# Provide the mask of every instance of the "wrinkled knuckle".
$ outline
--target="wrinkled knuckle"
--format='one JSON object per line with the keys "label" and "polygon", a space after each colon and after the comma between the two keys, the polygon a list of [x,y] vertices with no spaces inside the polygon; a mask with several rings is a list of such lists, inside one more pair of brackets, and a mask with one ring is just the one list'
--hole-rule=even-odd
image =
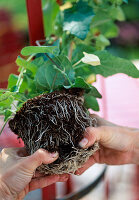
{"label": "wrinkled knuckle", "polygon": [[91,127],[87,130],[86,135],[86,137],[90,140],[94,140],[96,133],[95,128],[91,128]]}
{"label": "wrinkled knuckle", "polygon": [[38,151],[41,153],[39,154],[43,154],[43,155],[47,153],[48,153],[48,151],[42,148],[41,147]]}
{"label": "wrinkled knuckle", "polygon": [[44,151],[41,149],[40,148],[37,152],[37,157],[43,159],[44,155]]}
{"label": "wrinkled knuckle", "polygon": [[87,127],[85,133],[86,136],[88,136],[92,135],[93,131],[92,133],[92,128],[91,127]]}
{"label": "wrinkled knuckle", "polygon": [[99,127],[98,127],[96,131],[97,133],[108,132],[108,127],[106,126],[101,126]]}
{"label": "wrinkled knuckle", "polygon": [[48,153],[49,152],[43,149],[39,149],[38,152],[38,156],[41,161],[46,160],[46,156],[47,157],[49,158]]}

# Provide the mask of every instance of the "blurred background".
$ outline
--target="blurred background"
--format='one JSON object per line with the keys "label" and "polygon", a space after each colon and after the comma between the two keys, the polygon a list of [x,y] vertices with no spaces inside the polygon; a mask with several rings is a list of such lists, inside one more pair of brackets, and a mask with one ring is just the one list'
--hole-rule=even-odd
{"label": "blurred background", "polygon": [[[16,64],[15,63],[16,58],[20,51],[25,45],[29,45],[28,20],[25,0],[20,1],[18,0],[9,0],[11,1],[0,0],[0,88],[6,88],[8,77],[10,73],[18,73]],[[111,121],[120,125],[139,128],[139,81],[128,77],[124,75],[119,74],[105,79],[99,76],[97,78],[96,86],[102,94],[103,98],[100,102],[100,110],[99,115]],[[109,166],[106,173],[105,178],[93,191],[83,198],[85,200],[120,200],[118,199],[127,200],[139,200],[139,167],[132,165],[126,165],[124,166]],[[106,48],[114,54],[124,58],[127,58],[133,61],[139,69],[139,0],[131,0],[126,4],[122,5],[126,20],[121,22],[116,22],[119,28],[119,35],[115,38],[111,40],[111,46]],[[73,191],[77,191],[82,187],[90,183],[102,170],[103,166],[96,165],[91,168],[83,175],[79,177],[72,176]],[[0,137],[0,147],[23,146],[23,142],[19,143],[15,135],[11,133],[7,126]],[[37,200],[42,199],[42,190],[38,190],[34,192],[32,192],[24,199],[33,200]],[[61,188],[63,188],[63,184],[57,184],[57,196],[62,196],[63,192]],[[45,7],[45,0],[41,2]],[[0,123],[2,126],[2,117]]]}

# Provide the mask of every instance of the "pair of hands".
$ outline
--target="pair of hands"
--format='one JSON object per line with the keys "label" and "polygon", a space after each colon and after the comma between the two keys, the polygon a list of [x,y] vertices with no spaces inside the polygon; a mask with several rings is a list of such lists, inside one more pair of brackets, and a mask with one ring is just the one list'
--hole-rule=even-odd
{"label": "pair of hands", "polygon": [[[60,175],[44,176],[36,172],[35,174],[35,169],[43,163],[46,164],[53,162],[58,158],[58,154],[54,153],[52,154],[42,149],[38,150],[32,156],[27,156],[24,148],[10,148],[2,150],[0,157],[0,195],[1,199],[8,200],[16,199],[17,200],[23,199],[26,194],[31,191],[36,189],[45,187],[56,182],[60,182],[67,181],[69,175],[67,174]],[[139,164],[139,130],[132,129],[130,128],[117,126],[95,115],[91,116],[96,118],[98,123],[98,128],[88,127],[85,132],[84,139],[78,144],[83,148],[87,148],[93,145],[96,140],[100,143],[100,148],[81,168],[77,170],[75,174],[78,175],[82,174],[85,171],[91,166],[96,163],[105,163],[111,165],[115,165],[131,163]]]}

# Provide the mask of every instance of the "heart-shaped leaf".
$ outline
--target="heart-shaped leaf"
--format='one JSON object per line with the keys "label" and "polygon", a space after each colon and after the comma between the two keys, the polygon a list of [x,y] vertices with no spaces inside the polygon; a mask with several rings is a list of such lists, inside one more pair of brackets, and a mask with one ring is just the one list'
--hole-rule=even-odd
{"label": "heart-shaped leaf", "polygon": [[87,2],[84,2],[81,0],[77,3],[73,4],[73,7],[64,11],[64,21],[63,30],[65,31],[69,31],[70,33],[83,40],[86,38],[87,34],[89,31],[90,24],[92,19],[94,15],[92,8],[90,6],[89,7]]}

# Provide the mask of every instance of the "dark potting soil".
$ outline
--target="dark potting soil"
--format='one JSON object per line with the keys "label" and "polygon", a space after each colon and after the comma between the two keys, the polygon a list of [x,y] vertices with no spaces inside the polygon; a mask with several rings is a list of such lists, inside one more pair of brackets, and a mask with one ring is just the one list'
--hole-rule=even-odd
{"label": "dark potting soil", "polygon": [[76,89],[72,89],[66,90],[53,92],[48,94],[44,94],[29,100],[23,104],[22,108],[15,114],[14,118],[9,121],[9,126],[12,131],[16,134],[23,140],[29,154],[34,153],[38,148],[43,148],[51,152],[58,151],[59,153],[59,158],[54,163],[58,164],[73,156],[75,149],[79,149],[79,141],[83,138],[83,134],[86,127],[91,126],[95,126],[95,123],[89,115],[88,115],[86,110],[83,105],[83,90],[78,88],[74,88]]}

